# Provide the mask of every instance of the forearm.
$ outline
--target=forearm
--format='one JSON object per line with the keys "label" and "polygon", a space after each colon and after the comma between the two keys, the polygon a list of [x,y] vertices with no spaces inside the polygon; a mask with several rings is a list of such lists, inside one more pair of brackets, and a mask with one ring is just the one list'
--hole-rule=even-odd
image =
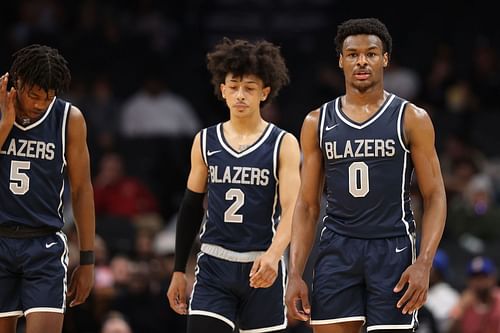
{"label": "forearm", "polygon": [[285,251],[290,243],[291,235],[291,222],[293,211],[290,209],[286,209],[288,210],[282,212],[280,220],[274,237],[272,243],[269,248],[267,252],[273,253],[277,258],[282,256]]}
{"label": "forearm", "polygon": [[438,191],[427,198],[424,198],[424,212],[422,218],[422,230],[420,250],[417,260],[421,261],[431,266],[435,254],[441,239],[445,225],[446,215],[446,203],[445,194],[440,191]]}
{"label": "forearm", "polygon": [[80,251],[94,251],[95,229],[95,215],[94,210],[93,191],[90,182],[88,185],[72,193],[73,212],[78,233]]}
{"label": "forearm", "polygon": [[290,275],[297,275],[302,276],[308,258],[315,240],[316,230],[319,214],[319,207],[311,207],[303,203],[298,202],[294,213],[290,249],[290,263],[289,265]]}

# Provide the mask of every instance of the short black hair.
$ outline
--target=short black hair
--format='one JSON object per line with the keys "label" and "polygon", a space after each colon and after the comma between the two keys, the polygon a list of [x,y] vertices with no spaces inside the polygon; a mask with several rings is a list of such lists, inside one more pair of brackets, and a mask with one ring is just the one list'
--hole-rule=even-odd
{"label": "short black hair", "polygon": [[55,90],[56,94],[64,91],[68,89],[71,81],[71,75],[67,62],[57,49],[44,45],[34,44],[25,47],[19,50],[12,55],[14,59],[9,72],[12,82],[16,83],[19,78],[23,86],[31,87],[37,85],[47,92],[52,89]]}
{"label": "short black hair", "polygon": [[335,42],[337,55],[341,55],[344,40],[349,36],[358,35],[376,35],[381,39],[383,46],[383,51],[388,53],[390,57],[392,50],[392,38],[385,24],[376,18],[359,18],[357,19],[350,19],[340,24],[337,29],[337,34],[335,38]]}
{"label": "short black hair", "polygon": [[214,93],[219,99],[223,100],[220,90],[220,84],[225,82],[225,77],[229,72],[236,76],[255,75],[263,81],[265,87],[270,87],[271,91],[267,99],[260,104],[264,105],[270,102],[273,98],[277,96],[281,88],[289,82],[288,70],[284,59],[281,54],[279,47],[267,41],[263,40],[253,43],[246,40],[223,38],[223,40],[215,46],[214,51],[207,54],[207,67],[212,76],[211,81],[214,87]]}

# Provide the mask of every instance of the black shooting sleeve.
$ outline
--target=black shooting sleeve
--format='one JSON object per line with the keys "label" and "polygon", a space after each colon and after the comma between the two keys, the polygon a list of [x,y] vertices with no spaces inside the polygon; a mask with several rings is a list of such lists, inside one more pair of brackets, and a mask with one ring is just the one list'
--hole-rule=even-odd
{"label": "black shooting sleeve", "polygon": [[190,190],[186,189],[179,211],[176,229],[175,258],[174,271],[181,272],[185,272],[187,263],[193,244],[193,242],[200,229],[204,214],[203,201],[206,193],[197,193]]}

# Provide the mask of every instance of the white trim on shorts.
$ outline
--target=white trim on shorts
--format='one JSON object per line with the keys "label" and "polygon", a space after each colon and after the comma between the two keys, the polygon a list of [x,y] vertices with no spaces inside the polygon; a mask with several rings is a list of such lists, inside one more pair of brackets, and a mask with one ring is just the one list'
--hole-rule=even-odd
{"label": "white trim on shorts", "polygon": [[20,310],[18,311],[12,311],[0,313],[0,318],[10,317],[14,316],[19,317],[23,316],[23,312]]}
{"label": "white trim on shorts", "polygon": [[366,317],[364,316],[355,316],[351,317],[346,317],[333,319],[317,320],[310,320],[310,324],[313,325],[324,325],[331,324],[348,322],[357,321],[363,321],[363,326],[366,322]]}
{"label": "white trim on shorts", "polygon": [[207,311],[199,310],[190,310],[189,313],[189,315],[201,315],[211,317],[217,319],[218,319],[229,325],[232,329],[233,330],[235,329],[235,325],[232,321],[225,317],[219,314]]}
{"label": "white trim on shorts", "polygon": [[255,329],[244,330],[240,329],[239,332],[242,333],[258,333],[269,332],[286,329],[287,325],[287,322],[284,323],[279,325],[261,328]]}
{"label": "white trim on shorts", "polygon": [[31,308],[25,311],[24,314],[26,316],[31,313],[38,312],[42,312],[59,313],[64,314],[64,310],[60,308],[42,307],[34,307],[36,308]]}
{"label": "white trim on shorts", "polygon": [[380,330],[394,330],[413,329],[414,327],[415,326],[411,324],[409,325],[375,325],[369,326],[366,328],[367,332],[371,331]]}

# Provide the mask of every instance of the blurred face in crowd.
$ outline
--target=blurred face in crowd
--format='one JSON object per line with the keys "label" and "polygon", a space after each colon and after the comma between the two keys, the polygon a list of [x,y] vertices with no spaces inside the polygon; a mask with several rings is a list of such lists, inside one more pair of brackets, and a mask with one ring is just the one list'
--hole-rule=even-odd
{"label": "blurred face in crowd", "polygon": [[344,74],[347,87],[351,87],[360,92],[364,92],[377,85],[382,83],[383,71],[388,63],[388,54],[383,49],[383,44],[380,38],[375,35],[353,35],[347,37],[343,43],[342,52],[339,58],[339,67],[343,69]]}
{"label": "blurred face in crowd", "polygon": [[480,302],[486,303],[492,296],[492,293],[496,285],[496,276],[492,274],[476,274],[469,277],[468,284],[469,287],[474,293]]}

